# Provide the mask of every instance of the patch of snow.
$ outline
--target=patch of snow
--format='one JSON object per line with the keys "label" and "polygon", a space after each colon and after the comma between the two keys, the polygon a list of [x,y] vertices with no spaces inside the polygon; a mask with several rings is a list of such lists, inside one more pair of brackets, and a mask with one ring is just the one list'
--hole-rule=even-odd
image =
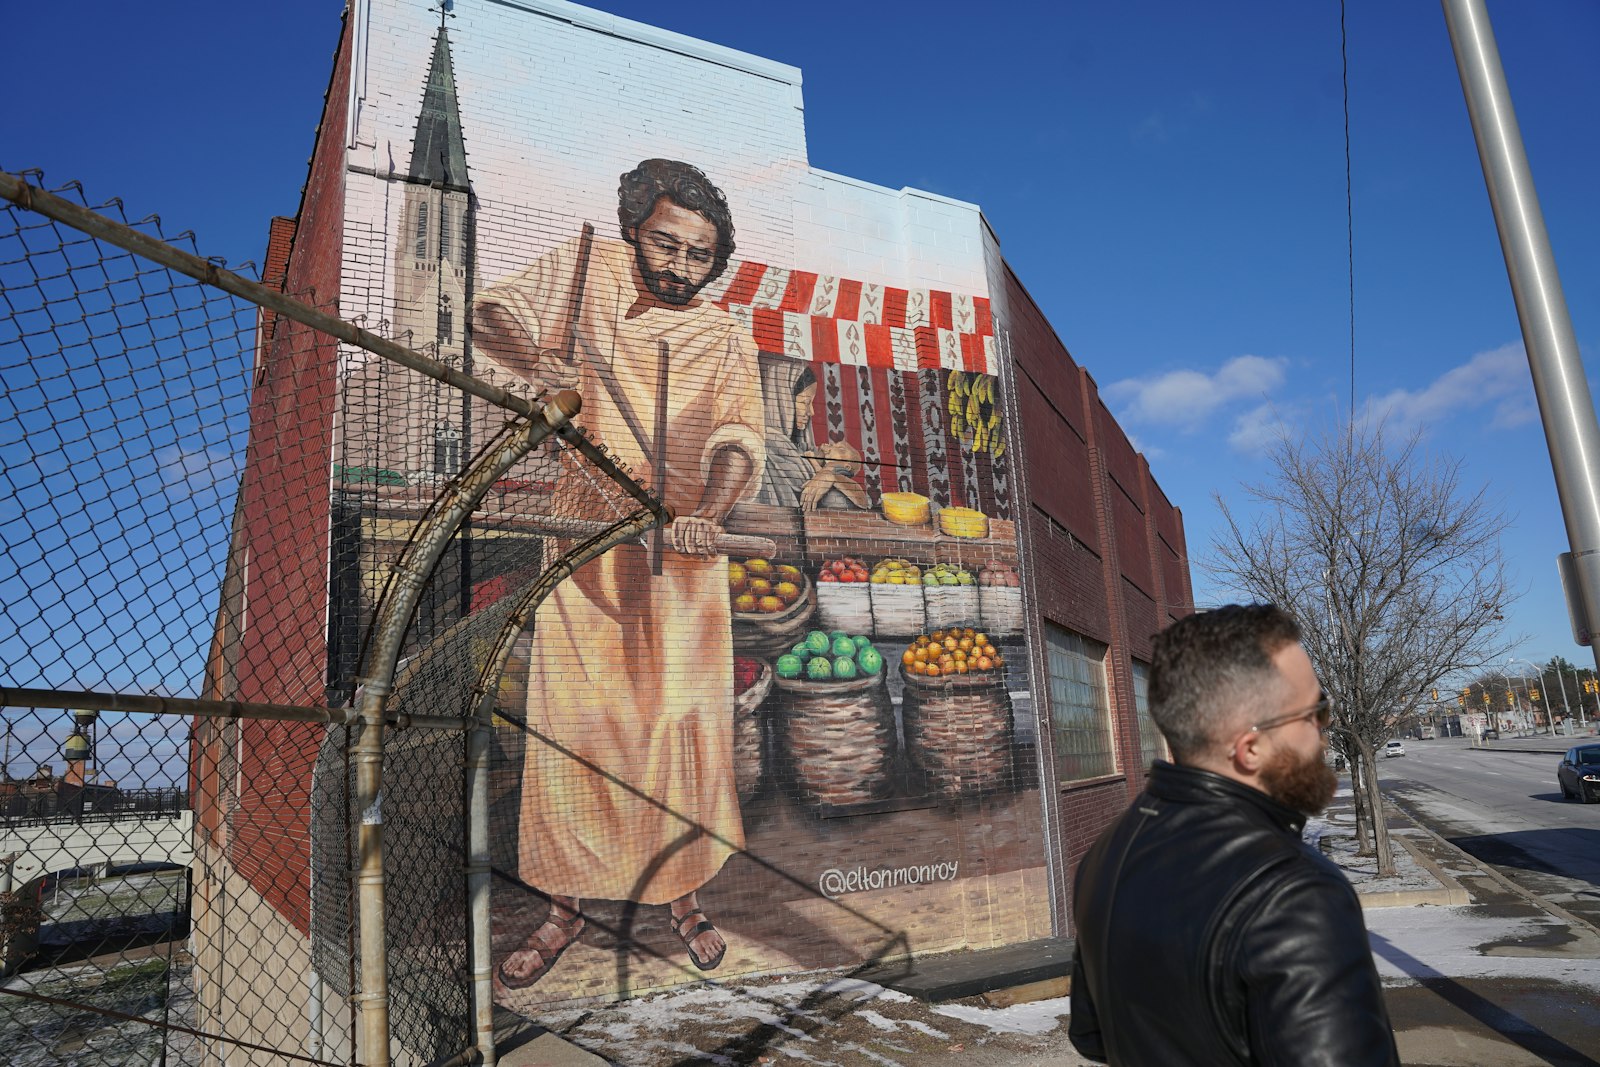
{"label": "patch of snow", "polygon": [[989,1009],[960,1005],[934,1005],[932,1009],[935,1013],[985,1027],[1000,1032],[1035,1035],[1046,1034],[1056,1029],[1062,1016],[1070,1014],[1069,998],[1056,998],[995,1009]]}
{"label": "patch of snow", "polygon": [[1417,907],[1370,911],[1365,916],[1380,976],[1389,985],[1404,985],[1428,978],[1537,978],[1580,984],[1600,993],[1600,960],[1550,955],[1532,956],[1483,955],[1480,948],[1487,944],[1506,944],[1537,936],[1558,923],[1541,917],[1508,918],[1489,916],[1472,907]]}

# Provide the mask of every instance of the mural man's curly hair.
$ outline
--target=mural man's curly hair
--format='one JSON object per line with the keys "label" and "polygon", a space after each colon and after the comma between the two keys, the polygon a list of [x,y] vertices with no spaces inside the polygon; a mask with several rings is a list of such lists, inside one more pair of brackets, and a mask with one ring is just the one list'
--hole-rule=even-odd
{"label": "mural man's curly hair", "polygon": [[701,215],[715,226],[718,236],[715,258],[706,282],[714,280],[721,275],[734,251],[734,228],[728,203],[724,195],[700,169],[683,162],[658,158],[644,160],[620,178],[618,215],[624,239],[635,244],[634,230],[649,218],[661,198],[666,197],[686,209]]}

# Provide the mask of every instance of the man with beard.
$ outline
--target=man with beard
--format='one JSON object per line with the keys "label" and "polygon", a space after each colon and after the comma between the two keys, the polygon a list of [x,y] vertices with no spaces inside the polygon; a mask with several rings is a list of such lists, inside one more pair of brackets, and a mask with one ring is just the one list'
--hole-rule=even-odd
{"label": "man with beard", "polygon": [[1331,713],[1293,619],[1273,605],[1229,606],[1183,619],[1155,637],[1150,680],[1150,713],[1169,743],[1175,763],[1155,762],[1146,789],[1092,847],[1077,871],[1074,899],[1076,954],[1071,990],[1070,1038],[1078,1051],[1093,1060],[1131,1067],[1237,1064],[1292,1064],[1319,1067],[1400,1063],[1357,897],[1340,870],[1300,839],[1306,815],[1321,811],[1334,795],[1336,778],[1325,764],[1323,738]]}
{"label": "man with beard", "polygon": [[[716,548],[729,509],[757,491],[765,460],[762,399],[755,343],[734,317],[699,294],[723,271],[734,248],[732,216],[722,192],[698,169],[684,162],[651,158],[620,177],[618,213],[622,242],[594,238],[590,230],[480,294],[474,305],[474,338],[483,378],[522,392],[557,386],[576,388],[585,400],[580,422],[646,480],[678,517],[650,546],[624,545],[591,562],[557,586],[539,610],[535,666],[529,676],[519,832],[519,876],[551,899],[548,919],[495,969],[501,989],[521,989],[540,980],[584,930],[583,899],[670,905],[670,923],[695,967],[709,971],[722,961],[728,944],[701,909],[698,892],[745,843],[733,766],[733,658],[726,558]],[[563,503],[581,501],[585,484],[566,479],[554,491]]]}

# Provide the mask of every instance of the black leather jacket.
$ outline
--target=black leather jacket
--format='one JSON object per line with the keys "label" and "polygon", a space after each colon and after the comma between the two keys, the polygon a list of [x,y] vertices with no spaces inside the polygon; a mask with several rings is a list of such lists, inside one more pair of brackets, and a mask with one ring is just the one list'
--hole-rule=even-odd
{"label": "black leather jacket", "polygon": [[1123,1067],[1166,1067],[1256,1064],[1338,1067],[1400,1064],[1356,894],[1338,867],[1300,841],[1304,818],[1256,790],[1205,770],[1156,762],[1146,790],[1092,847],[1078,868],[1074,900],[1076,955],[1071,992],[1070,1040],[1083,1056]]}

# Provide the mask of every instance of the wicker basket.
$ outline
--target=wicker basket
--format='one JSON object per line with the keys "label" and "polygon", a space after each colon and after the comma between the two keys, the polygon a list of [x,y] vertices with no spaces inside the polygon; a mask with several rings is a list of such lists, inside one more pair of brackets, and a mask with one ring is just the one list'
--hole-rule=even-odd
{"label": "wicker basket", "polygon": [[955,626],[975,626],[979,618],[980,610],[978,587],[974,585],[925,586],[928,630],[945,629]]}
{"label": "wicker basket", "polygon": [[980,586],[979,591],[979,617],[986,632],[999,635],[1015,635],[1023,632],[1023,612],[1022,591],[1019,587],[997,586]]}
{"label": "wicker basket", "polygon": [[1011,786],[1013,735],[1011,703],[1003,675],[961,675],[931,679],[902,671],[904,690],[901,712],[908,756],[913,764],[925,772],[934,788],[949,797],[968,796],[997,791]]}
{"label": "wicker basket", "polygon": [[734,706],[734,768],[738,794],[741,801],[748,801],[759,789],[763,776],[765,743],[764,717],[759,709],[773,688],[774,671],[770,664],[763,662],[761,673],[750,687],[736,696]]}
{"label": "wicker basket", "polygon": [[852,634],[873,632],[873,617],[871,607],[871,586],[867,583],[816,582],[815,589],[821,630],[841,630]]}
{"label": "wicker basket", "polygon": [[778,704],[786,751],[800,798],[822,808],[843,808],[883,798],[892,790],[891,768],[896,748],[894,713],[884,673],[848,680],[816,681],[804,679],[775,679],[780,692]]}
{"label": "wicker basket", "polygon": [[770,661],[790,649],[807,631],[817,603],[815,584],[808,578],[803,578],[806,584],[801,596],[783,611],[769,614],[732,612],[732,639],[735,650],[751,657]]}
{"label": "wicker basket", "polygon": [[913,637],[928,631],[924,589],[921,584],[909,585],[896,585],[882,583],[869,585],[873,623],[870,632],[879,637]]}

